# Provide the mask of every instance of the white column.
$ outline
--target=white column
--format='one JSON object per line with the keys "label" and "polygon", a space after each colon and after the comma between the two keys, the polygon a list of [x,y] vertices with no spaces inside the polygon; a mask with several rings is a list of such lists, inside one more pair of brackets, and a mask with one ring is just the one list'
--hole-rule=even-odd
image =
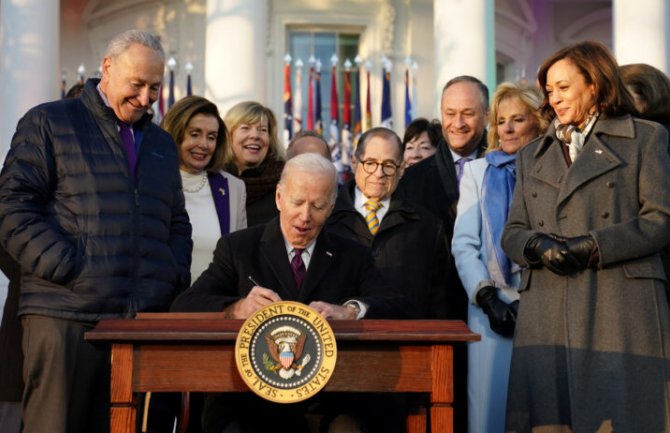
{"label": "white column", "polygon": [[620,65],[635,63],[647,63],[666,73],[670,73],[670,60],[668,54],[670,47],[670,5],[668,0],[613,0],[613,42],[615,55]]}
{"label": "white column", "polygon": [[28,109],[38,104],[58,98],[60,93],[59,50],[60,14],[60,0],[27,0],[17,1],[5,0],[0,3],[0,161],[4,161],[7,152],[18,121]]}
{"label": "white column", "polygon": [[439,103],[442,88],[450,78],[462,75],[471,75],[481,80],[493,90],[496,84],[495,49],[495,6],[493,0],[433,0],[434,14],[434,41],[435,50],[434,54],[437,104]]}
{"label": "white column", "polygon": [[205,68],[206,96],[217,104],[224,114],[232,105],[244,100],[255,100],[267,105],[266,47],[267,41],[267,0],[207,0],[207,18],[205,58]]}

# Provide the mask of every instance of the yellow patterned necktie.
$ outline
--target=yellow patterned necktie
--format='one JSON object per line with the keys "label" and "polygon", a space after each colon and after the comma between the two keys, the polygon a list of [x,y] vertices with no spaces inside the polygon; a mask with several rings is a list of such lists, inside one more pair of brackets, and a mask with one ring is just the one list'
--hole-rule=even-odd
{"label": "yellow patterned necktie", "polygon": [[380,224],[377,215],[377,210],[381,208],[382,204],[376,200],[369,200],[363,205],[367,211],[365,218],[368,227],[371,233],[374,235],[378,232]]}

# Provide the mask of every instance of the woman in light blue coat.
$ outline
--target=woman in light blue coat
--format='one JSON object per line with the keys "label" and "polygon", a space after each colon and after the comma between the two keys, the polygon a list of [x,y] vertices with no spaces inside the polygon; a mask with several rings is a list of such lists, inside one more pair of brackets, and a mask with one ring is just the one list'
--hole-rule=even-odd
{"label": "woman in light blue coat", "polygon": [[468,321],[470,328],[481,335],[481,341],[470,345],[468,351],[468,415],[469,433],[500,433],[504,432],[508,378],[512,348],[512,339],[519,296],[515,289],[519,286],[520,268],[508,259],[501,249],[500,240],[511,202],[515,181],[515,153],[543,132],[546,125],[538,110],[541,100],[539,90],[510,83],[501,83],[494,94],[489,119],[488,146],[486,157],[466,163],[460,185],[460,194],[452,244],[452,251],[460,278],[470,298]]}

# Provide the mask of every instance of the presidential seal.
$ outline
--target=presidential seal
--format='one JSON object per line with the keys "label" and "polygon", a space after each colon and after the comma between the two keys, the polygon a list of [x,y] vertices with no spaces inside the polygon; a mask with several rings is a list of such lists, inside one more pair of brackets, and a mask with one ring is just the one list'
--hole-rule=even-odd
{"label": "presidential seal", "polygon": [[235,348],[235,356],[237,367],[241,377],[253,392],[265,399],[280,403],[292,403],[302,401],[314,395],[324,387],[330,378],[335,368],[337,353],[335,337],[329,324],[321,315],[307,305],[295,302],[281,301],[267,306],[259,310],[245,321],[237,337]]}

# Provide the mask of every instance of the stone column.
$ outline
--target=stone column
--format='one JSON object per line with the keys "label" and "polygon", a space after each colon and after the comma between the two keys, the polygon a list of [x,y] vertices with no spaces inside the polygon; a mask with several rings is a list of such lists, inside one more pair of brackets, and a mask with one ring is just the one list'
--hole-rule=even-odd
{"label": "stone column", "polygon": [[207,0],[206,40],[205,55],[205,70],[206,96],[217,104],[224,114],[232,106],[238,102],[246,100],[255,100],[267,105],[267,73],[266,56],[268,13],[266,0]]}
{"label": "stone column", "polygon": [[613,0],[613,38],[614,52],[618,62],[621,65],[632,63],[647,63],[659,69],[667,74],[670,72],[670,60],[669,56],[670,44],[670,5],[667,0],[640,0],[636,1],[624,0]]}
{"label": "stone column", "polygon": [[434,55],[436,86],[436,98],[438,106],[442,89],[448,80],[459,75],[471,75],[483,81],[492,91],[496,84],[495,45],[495,6],[493,0],[433,0],[434,14],[434,31],[435,51]]}
{"label": "stone column", "polygon": [[60,96],[60,86],[61,74],[59,70],[60,0],[24,0],[20,2],[14,1],[0,1],[0,158],[3,162],[7,152],[18,121],[28,109],[40,103],[56,99]]}

